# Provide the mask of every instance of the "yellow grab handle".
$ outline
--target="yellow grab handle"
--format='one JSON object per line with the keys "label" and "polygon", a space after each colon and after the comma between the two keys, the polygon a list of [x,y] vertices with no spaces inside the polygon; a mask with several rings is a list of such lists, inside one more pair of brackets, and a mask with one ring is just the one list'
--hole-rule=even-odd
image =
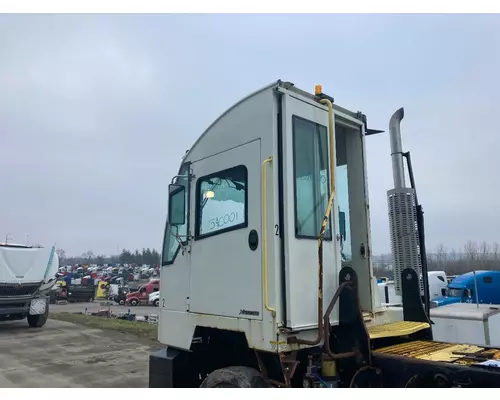
{"label": "yellow grab handle", "polygon": [[262,254],[263,258],[262,262],[263,268],[263,287],[264,305],[265,309],[272,313],[273,317],[276,315],[276,310],[268,305],[268,266],[267,243],[267,179],[266,168],[267,164],[272,162],[272,155],[263,161],[262,166],[262,184],[261,197],[262,219]]}
{"label": "yellow grab handle", "polygon": [[327,105],[328,109],[329,138],[330,146],[330,158],[329,162],[330,166],[330,187],[331,195],[335,195],[335,152],[334,131],[333,110],[333,106],[331,101],[327,99],[321,99],[320,103]]}

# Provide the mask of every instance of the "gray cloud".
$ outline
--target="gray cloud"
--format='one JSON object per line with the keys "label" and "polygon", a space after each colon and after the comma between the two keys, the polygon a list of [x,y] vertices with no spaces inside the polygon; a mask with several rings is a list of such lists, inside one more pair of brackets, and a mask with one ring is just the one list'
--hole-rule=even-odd
{"label": "gray cloud", "polygon": [[[500,21],[498,16],[298,15],[293,16],[247,15],[65,16],[4,16],[0,16],[0,168],[2,175],[0,226],[20,242],[28,232],[32,241],[48,244],[54,241],[74,255],[87,250],[112,254],[118,247],[160,247],[166,211],[167,184],[176,172],[181,157],[203,130],[230,105],[252,91],[278,78],[294,81],[297,86],[311,91],[317,82],[343,106],[367,113],[371,127],[387,129],[389,117],[398,107],[404,106],[407,114],[402,124],[404,147],[412,152],[420,199],[425,209],[429,248],[440,242],[457,248],[468,239],[499,241],[500,213],[495,213],[498,194],[495,173],[499,166],[496,150],[500,144],[500,134],[496,118],[498,104],[500,57]],[[375,253],[389,250],[386,197],[385,192],[392,187],[388,136],[367,138],[367,144],[373,244]]]}

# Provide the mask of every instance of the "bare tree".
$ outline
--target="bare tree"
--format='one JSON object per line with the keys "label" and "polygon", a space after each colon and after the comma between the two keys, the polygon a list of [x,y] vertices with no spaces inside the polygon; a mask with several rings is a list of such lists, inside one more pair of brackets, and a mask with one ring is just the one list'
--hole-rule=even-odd
{"label": "bare tree", "polygon": [[447,251],[445,247],[441,242],[437,247],[436,251],[437,263],[439,268],[442,269],[443,269],[447,262]]}
{"label": "bare tree", "polygon": [[90,260],[90,259],[94,258],[94,253],[91,251],[86,251],[88,252],[83,253],[81,257],[86,260]]}
{"label": "bare tree", "polygon": [[58,249],[56,249],[56,253],[59,259],[60,264],[66,257],[66,254],[64,250],[60,248]]}
{"label": "bare tree", "polygon": [[479,256],[480,264],[482,268],[486,268],[488,266],[488,262],[490,259],[490,246],[484,241],[482,241],[479,247]]}
{"label": "bare tree", "polygon": [[491,257],[495,263],[495,264],[499,261],[500,251],[500,245],[498,242],[494,242],[491,248]]}
{"label": "bare tree", "polygon": [[471,262],[477,260],[478,256],[478,248],[477,243],[470,240],[469,239],[464,246],[464,251],[467,261]]}
{"label": "bare tree", "polygon": [[449,260],[453,263],[455,263],[457,261],[458,257],[456,250],[453,248],[452,248],[449,255]]}

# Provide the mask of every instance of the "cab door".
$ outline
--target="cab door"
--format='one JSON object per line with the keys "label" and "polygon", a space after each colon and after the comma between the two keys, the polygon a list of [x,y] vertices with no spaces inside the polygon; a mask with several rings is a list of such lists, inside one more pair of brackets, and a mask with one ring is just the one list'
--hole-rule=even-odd
{"label": "cab door", "polygon": [[[330,148],[328,126],[328,113],[323,107],[286,95],[284,99],[284,181],[285,248],[286,316],[286,326],[295,330],[310,329],[317,326],[318,272],[318,237],[330,194],[330,175],[329,166]],[[336,200],[333,205],[323,244],[323,301],[325,310],[337,287],[340,249],[334,228],[337,224],[337,205]],[[332,314],[332,322],[336,318]]]}
{"label": "cab door", "polygon": [[195,178],[193,202],[190,209],[194,211],[194,224],[193,228],[195,244],[192,248],[191,262],[189,312],[252,319],[262,319],[262,308],[261,209],[261,179],[260,175],[261,153],[261,143],[259,139],[204,159],[191,163]]}

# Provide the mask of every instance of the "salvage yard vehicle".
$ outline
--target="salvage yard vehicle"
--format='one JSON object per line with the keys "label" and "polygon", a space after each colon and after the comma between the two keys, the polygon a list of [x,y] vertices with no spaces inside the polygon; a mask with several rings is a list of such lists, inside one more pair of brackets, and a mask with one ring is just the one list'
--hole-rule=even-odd
{"label": "salvage yard vehicle", "polygon": [[448,285],[446,292],[442,296],[432,299],[431,306],[433,308],[455,303],[469,303],[490,304],[500,304],[500,271],[487,270],[485,271],[472,271],[454,278]]}
{"label": "salvage yard vehicle", "polygon": [[136,306],[140,304],[147,304],[149,299],[149,295],[154,292],[160,291],[160,280],[152,280],[147,283],[141,286],[137,291],[131,292],[127,294],[125,303],[132,306]]}
{"label": "salvage yard vehicle", "polygon": [[[158,340],[167,347],[150,355],[149,386],[157,387],[500,387],[500,369],[485,365],[486,361],[500,356],[500,349],[434,341],[429,316],[429,301],[423,215],[416,193],[410,154],[402,150],[400,123],[404,115],[402,108],[395,112],[389,123],[394,188],[387,193],[396,295],[402,296],[402,309],[382,306],[372,264],[365,138],[383,132],[368,128],[366,115],[341,108],[317,86],[313,95],[287,82],[277,81],[241,100],[220,116],[201,136],[184,156],[179,170],[169,187],[168,214],[163,243]],[[405,158],[411,185],[405,183]]]}
{"label": "salvage yard vehicle", "polygon": [[160,292],[158,291],[154,292],[153,292],[149,295],[148,304],[156,307],[159,306],[160,298]]}
{"label": "salvage yard vehicle", "polygon": [[49,293],[56,282],[56,277],[59,267],[59,260],[54,247],[50,248],[37,247],[13,244],[0,243],[0,321],[26,319],[30,327],[39,328],[45,325],[48,317],[50,298]]}

